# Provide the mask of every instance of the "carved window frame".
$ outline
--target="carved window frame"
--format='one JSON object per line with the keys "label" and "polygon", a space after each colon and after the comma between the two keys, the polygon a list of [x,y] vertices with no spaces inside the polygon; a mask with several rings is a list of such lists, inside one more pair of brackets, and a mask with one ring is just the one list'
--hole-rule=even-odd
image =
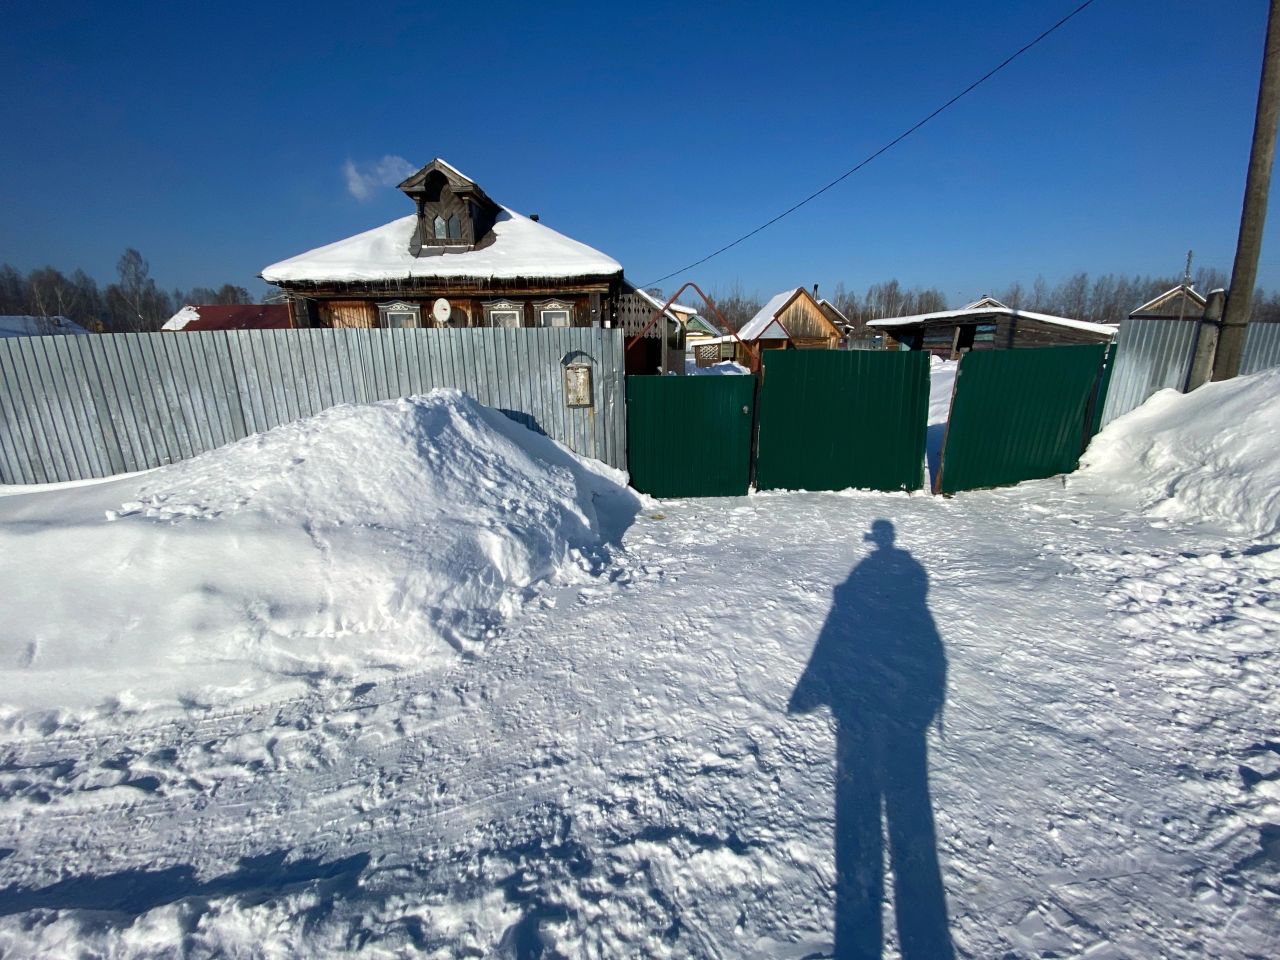
{"label": "carved window frame", "polygon": [[[378,310],[379,326],[383,328],[418,328],[422,326],[421,306],[400,300],[377,304]],[[391,319],[393,315],[406,317],[411,322],[400,322],[392,324]]]}
{"label": "carved window frame", "polygon": [[[538,327],[574,327],[575,307],[574,302],[557,299],[549,299],[538,301],[534,304]],[[545,316],[549,313],[565,313],[565,323],[548,322]]]}
{"label": "carved window frame", "polygon": [[[485,302],[483,306],[486,326],[493,327],[520,328],[524,326],[524,320],[525,312],[523,303],[504,299]],[[514,323],[505,322],[505,319],[509,314]],[[496,318],[500,315],[504,317],[504,321],[500,321]]]}

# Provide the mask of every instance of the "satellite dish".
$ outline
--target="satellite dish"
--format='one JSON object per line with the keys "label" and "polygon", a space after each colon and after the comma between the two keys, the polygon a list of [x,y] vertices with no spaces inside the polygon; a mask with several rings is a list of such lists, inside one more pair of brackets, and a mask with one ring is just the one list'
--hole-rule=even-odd
{"label": "satellite dish", "polygon": [[451,315],[451,307],[447,299],[439,298],[434,303],[432,309],[432,314],[435,320],[441,324],[447,324]]}

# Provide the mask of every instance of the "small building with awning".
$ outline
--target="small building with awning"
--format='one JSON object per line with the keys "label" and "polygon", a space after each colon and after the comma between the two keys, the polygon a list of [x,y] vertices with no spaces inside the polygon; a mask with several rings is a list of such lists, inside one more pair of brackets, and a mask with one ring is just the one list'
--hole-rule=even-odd
{"label": "small building with awning", "polygon": [[890,349],[924,350],[942,358],[954,360],[968,351],[1112,342],[1117,332],[1116,325],[1101,324],[1011,308],[990,297],[985,297],[960,309],[869,321],[868,326],[885,336],[885,346]]}

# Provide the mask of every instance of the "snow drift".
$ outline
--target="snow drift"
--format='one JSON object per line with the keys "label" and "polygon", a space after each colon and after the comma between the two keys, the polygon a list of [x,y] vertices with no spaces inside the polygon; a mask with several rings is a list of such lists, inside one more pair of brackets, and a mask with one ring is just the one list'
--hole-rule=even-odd
{"label": "snow drift", "polygon": [[0,636],[0,703],[16,706],[84,706],[106,701],[127,705],[178,700],[199,704],[252,693],[291,678],[342,677],[374,668],[419,668],[480,647],[498,623],[532,595],[536,583],[599,573],[608,562],[608,549],[640,505],[621,473],[578,456],[454,390],[437,390],[425,396],[366,405],[343,405],[150,473],[104,483],[0,498],[0,566],[8,595]]}
{"label": "snow drift", "polygon": [[1082,460],[1081,480],[1104,489],[1134,496],[1150,515],[1184,521],[1220,522],[1237,533],[1260,538],[1280,531],[1280,368],[1253,375],[1206,385],[1186,395],[1170,390],[1160,391],[1139,408],[1111,423],[1094,439]]}

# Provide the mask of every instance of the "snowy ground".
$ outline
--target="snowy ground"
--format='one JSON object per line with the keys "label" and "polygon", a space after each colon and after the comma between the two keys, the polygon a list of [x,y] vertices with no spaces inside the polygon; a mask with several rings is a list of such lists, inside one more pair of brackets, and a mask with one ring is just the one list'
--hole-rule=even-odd
{"label": "snowy ground", "polygon": [[[953,498],[868,494],[767,494],[738,499],[671,501],[643,509],[598,577],[540,590],[482,647],[422,672],[325,682],[292,699],[176,715],[13,721],[0,749],[0,956],[295,955],[582,957],[813,957],[832,953],[836,729],[827,710],[789,715],[788,704],[819,637],[849,598],[832,592],[878,550],[863,534],[884,519],[928,578],[927,616],[905,582],[890,578],[868,603],[889,633],[934,624],[945,656],[945,704],[928,730],[928,786],[908,800],[932,805],[949,934],[958,956],[978,958],[1266,957],[1280,944],[1280,700],[1276,648],[1280,554],[1273,522],[1246,536],[1228,518],[1193,526],[1185,515],[1147,516],[1137,496],[1100,467],[1079,477]],[[885,883],[885,957],[899,956],[891,882]]]}

